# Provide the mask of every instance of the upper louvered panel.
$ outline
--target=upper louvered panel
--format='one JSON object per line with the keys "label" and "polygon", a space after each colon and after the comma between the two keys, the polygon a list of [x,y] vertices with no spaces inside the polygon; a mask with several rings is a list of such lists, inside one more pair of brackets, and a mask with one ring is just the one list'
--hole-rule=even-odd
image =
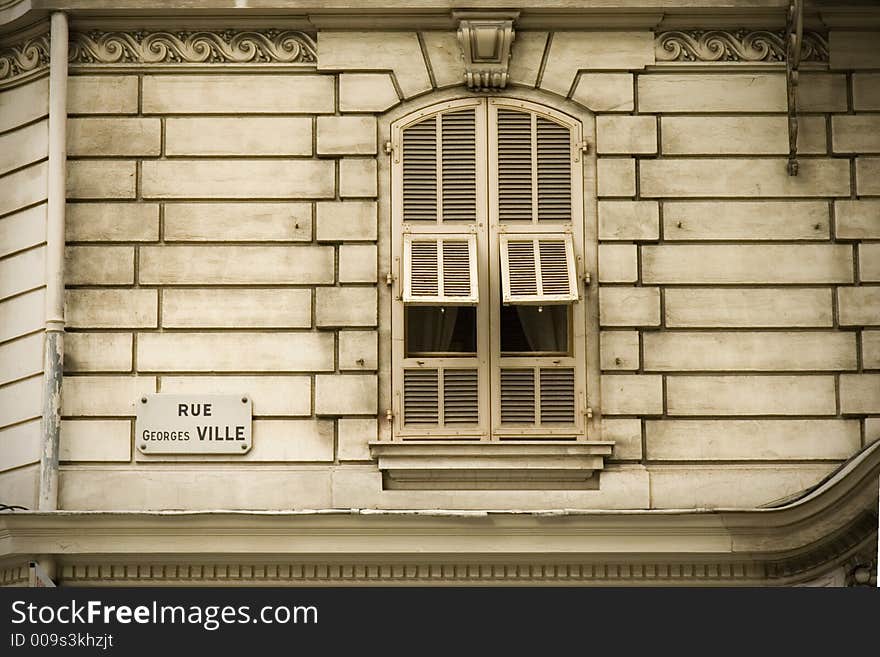
{"label": "upper louvered panel", "polygon": [[510,294],[511,297],[536,295],[539,293],[538,286],[534,247],[532,239],[525,241],[510,241],[507,245],[508,274]]}
{"label": "upper louvered panel", "polygon": [[498,183],[498,211],[500,221],[533,221],[533,152],[532,113],[500,108],[497,113]]}
{"label": "upper louvered panel", "polygon": [[403,236],[404,251],[403,256],[403,302],[408,303],[439,305],[475,305],[478,300],[476,236],[472,234],[440,236],[408,233]]}
{"label": "upper louvered panel", "polygon": [[411,247],[411,269],[410,273],[411,287],[411,293],[413,297],[437,297],[439,292],[438,259],[438,243],[434,241],[413,241]]}
{"label": "upper louvered panel", "polygon": [[570,233],[532,235],[504,234],[500,235],[502,275],[503,302],[510,304],[526,304],[541,305],[569,303],[578,299],[573,243]]}
{"label": "upper louvered panel", "polygon": [[534,369],[502,369],[500,373],[500,394],[501,420],[502,424],[521,424],[534,425],[536,416],[535,407],[536,398],[535,373]]}
{"label": "upper louvered panel", "polygon": [[407,127],[402,131],[403,151],[403,221],[437,221],[437,118],[436,116]]}
{"label": "upper louvered panel", "polygon": [[441,158],[442,174],[442,221],[476,221],[477,198],[476,179],[477,175],[476,138],[476,111],[472,108],[467,110],[445,113],[440,117],[442,138]]}
{"label": "upper louvered panel", "polygon": [[443,417],[445,425],[460,424],[477,424],[479,420],[479,400],[478,369],[444,369],[443,374]]}
{"label": "upper louvered panel", "polygon": [[569,128],[543,117],[537,117],[537,167],[538,189],[538,221],[559,223],[571,221],[571,199],[572,195],[571,180],[571,134]]}
{"label": "upper louvered panel", "polygon": [[439,392],[438,383],[439,379],[438,370],[406,369],[403,375],[403,409],[405,425],[439,425]]}
{"label": "upper louvered panel", "polygon": [[472,272],[469,241],[464,240],[456,240],[444,239],[442,243],[443,269],[443,295],[449,297],[471,297],[473,293],[471,283]]}
{"label": "upper louvered panel", "polygon": [[565,424],[570,425],[575,423],[575,373],[573,368],[541,368],[540,373],[540,421],[541,425],[554,424]]}
{"label": "upper louvered panel", "polygon": [[564,240],[546,239],[539,239],[539,251],[542,291],[543,295],[567,295],[571,294],[572,281],[570,276],[566,251],[566,244]]}

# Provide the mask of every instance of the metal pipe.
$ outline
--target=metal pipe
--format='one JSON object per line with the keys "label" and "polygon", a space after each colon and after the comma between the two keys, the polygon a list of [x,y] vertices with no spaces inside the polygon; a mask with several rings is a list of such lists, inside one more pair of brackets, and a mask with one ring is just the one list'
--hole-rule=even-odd
{"label": "metal pipe", "polygon": [[43,412],[42,417],[42,444],[40,468],[39,510],[56,510],[58,506],[58,485],[61,396],[64,344],[64,269],[66,182],[66,149],[68,50],[68,23],[66,13],[56,12],[51,15],[50,71],[49,86],[48,198],[47,211],[48,215],[46,241],[46,283]]}

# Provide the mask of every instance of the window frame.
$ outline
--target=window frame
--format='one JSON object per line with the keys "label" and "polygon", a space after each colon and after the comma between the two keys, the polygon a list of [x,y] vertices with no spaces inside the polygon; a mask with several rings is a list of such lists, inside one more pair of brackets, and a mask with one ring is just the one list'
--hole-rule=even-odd
{"label": "window frame", "polygon": [[[601,441],[601,413],[599,392],[599,357],[598,302],[596,281],[597,251],[596,157],[593,151],[580,152],[581,139],[573,139],[572,148],[579,154],[578,173],[573,179],[575,198],[573,210],[579,210],[580,219],[572,222],[580,248],[577,277],[580,301],[574,304],[571,341],[575,346],[571,359],[580,359],[582,366],[573,365],[579,378],[575,385],[584,395],[575,401],[579,428],[574,436],[571,430],[554,431],[551,427],[536,427],[532,430],[500,431],[497,423],[491,436],[487,425],[478,432],[430,428],[421,432],[401,431],[402,409],[395,380],[392,371],[392,351],[403,338],[403,323],[393,321],[398,313],[402,316],[399,285],[400,231],[394,228],[402,196],[402,176],[395,179],[391,169],[401,161],[400,129],[437,112],[458,107],[476,106],[484,102],[529,109],[569,125],[579,126],[583,141],[594,143],[595,123],[592,113],[569,101],[530,89],[503,90],[489,97],[452,90],[436,92],[429,97],[403,104],[379,118],[380,135],[390,137],[386,150],[390,157],[379,157],[379,266],[389,285],[380,285],[379,334],[379,392],[380,410],[379,441],[397,441],[413,439],[464,438],[485,440],[551,438],[582,441]],[[488,368],[484,354],[497,352],[499,360],[490,373],[495,387],[500,377],[500,336],[498,331],[487,331],[489,326],[499,326],[499,316],[487,322],[484,316],[488,306],[500,314],[500,258],[477,257],[480,281],[492,281],[486,288],[499,297],[498,303],[483,303],[483,286],[478,311],[478,355],[479,367]],[[479,403],[499,405],[500,395],[489,396],[488,377],[482,376]],[[493,415],[500,419],[499,409],[480,409],[485,425]],[[438,364],[453,367],[465,365],[462,358],[455,357]],[[431,222],[428,230],[435,233],[450,229],[440,223]],[[543,362],[539,357],[525,356],[529,367]],[[535,224],[531,231],[548,233],[546,225]],[[495,134],[482,125],[477,134]],[[487,245],[477,242],[480,253],[487,252]],[[491,252],[499,255],[497,236]],[[546,358],[553,365],[560,357],[551,356]],[[521,359],[511,359],[504,364],[516,365]],[[485,343],[487,339],[496,343],[486,350]],[[481,184],[489,185],[484,175]],[[584,274],[590,275],[585,284]]]}

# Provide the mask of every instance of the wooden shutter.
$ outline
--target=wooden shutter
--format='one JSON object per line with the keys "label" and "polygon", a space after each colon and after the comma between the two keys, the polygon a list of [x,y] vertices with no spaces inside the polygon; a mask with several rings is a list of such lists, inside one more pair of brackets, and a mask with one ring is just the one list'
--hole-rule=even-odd
{"label": "wooden shutter", "polygon": [[412,369],[405,369],[403,375],[403,424],[408,427],[423,428],[470,425],[477,425],[479,421],[479,371],[475,368],[461,368]]}
{"label": "wooden shutter", "polygon": [[545,367],[521,368],[502,368],[500,375],[500,404],[502,425],[516,425],[528,427],[571,426],[576,424],[575,370],[571,367]]}
{"label": "wooden shutter", "polygon": [[403,169],[403,222],[437,221],[437,117],[435,116],[408,127],[402,131]]}
{"label": "wooden shutter", "polygon": [[441,235],[405,234],[403,240],[403,271],[404,281],[403,302],[410,304],[437,305],[477,305],[478,298],[476,235]]}
{"label": "wooden shutter", "polygon": [[503,304],[515,304],[544,305],[575,302],[578,298],[573,242],[570,233],[554,234],[501,234],[500,239]]}

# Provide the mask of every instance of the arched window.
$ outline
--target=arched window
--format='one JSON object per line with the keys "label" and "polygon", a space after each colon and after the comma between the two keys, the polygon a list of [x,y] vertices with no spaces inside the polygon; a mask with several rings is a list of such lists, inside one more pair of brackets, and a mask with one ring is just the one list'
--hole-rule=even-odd
{"label": "arched window", "polygon": [[584,299],[584,203],[581,123],[569,116],[523,99],[492,97],[449,101],[412,114],[392,123],[392,264],[395,283],[392,306],[392,394],[394,439],[566,439],[586,437],[586,319]]}

